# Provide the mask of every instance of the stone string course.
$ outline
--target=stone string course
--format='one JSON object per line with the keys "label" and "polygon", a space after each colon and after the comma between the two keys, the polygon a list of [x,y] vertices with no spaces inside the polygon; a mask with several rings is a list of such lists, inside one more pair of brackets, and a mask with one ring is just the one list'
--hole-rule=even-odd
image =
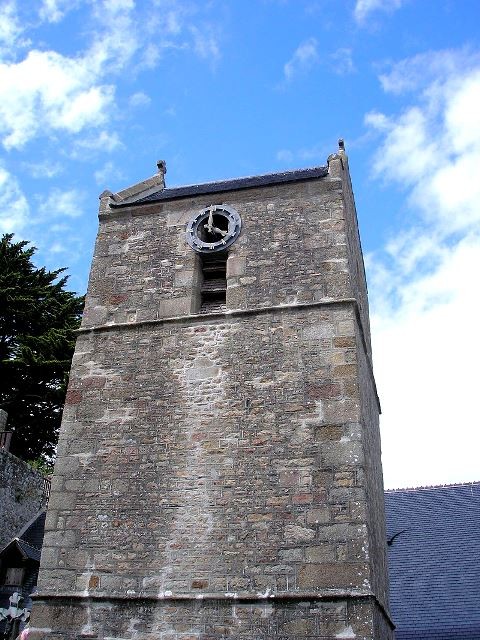
{"label": "stone string course", "polygon": [[[248,314],[215,314],[198,319],[199,260],[184,240],[184,227],[194,212],[210,204],[203,196],[102,214],[82,329],[75,351],[48,514],[38,600],[33,614],[34,639],[175,640],[346,638],[387,640],[392,637],[388,611],[377,401],[370,365],[367,302],[354,211],[340,156],[333,157],[328,178],[222,194],[222,201],[236,208],[243,220],[242,235],[230,250],[227,268],[227,310],[249,310]],[[175,316],[175,321],[147,323]],[[99,332],[93,327],[111,324]]]}

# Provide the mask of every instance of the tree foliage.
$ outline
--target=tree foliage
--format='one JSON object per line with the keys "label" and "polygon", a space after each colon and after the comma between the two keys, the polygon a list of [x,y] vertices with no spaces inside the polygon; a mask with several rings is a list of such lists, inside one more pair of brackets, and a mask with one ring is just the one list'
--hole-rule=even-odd
{"label": "tree foliage", "polygon": [[64,289],[68,278],[60,275],[66,270],[48,271],[44,268],[37,268],[31,261],[35,247],[27,247],[28,241],[14,242],[12,234],[5,234],[0,241],[0,407],[8,413],[8,429],[14,431],[11,447],[12,452],[25,459],[48,458],[54,454],[65,396],[68,377],[75,341],[75,330],[79,325],[84,299]]}

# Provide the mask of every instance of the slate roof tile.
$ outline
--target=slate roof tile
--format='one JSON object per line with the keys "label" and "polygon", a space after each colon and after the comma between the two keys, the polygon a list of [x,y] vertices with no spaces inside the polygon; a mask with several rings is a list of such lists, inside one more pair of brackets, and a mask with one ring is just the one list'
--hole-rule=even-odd
{"label": "slate roof tile", "polygon": [[23,552],[28,558],[37,561],[35,562],[40,562],[41,550],[37,548],[30,545],[23,540],[19,539],[21,540],[16,540],[18,545]]}
{"label": "slate roof tile", "polygon": [[480,633],[480,482],[465,484],[387,491],[385,495],[388,539],[397,534],[388,548],[390,581],[390,601],[393,620],[397,627],[396,640],[479,640]]}
{"label": "slate roof tile", "polygon": [[[135,199],[135,204],[147,203],[165,200],[171,200],[176,198],[223,192],[289,182],[292,182],[328,176],[328,167],[324,166],[316,167],[240,178],[182,186],[170,188],[165,188],[142,198]],[[117,208],[132,205],[132,201],[124,202],[111,203],[112,208]]]}
{"label": "slate roof tile", "polygon": [[44,510],[37,515],[37,516],[30,524],[26,530],[21,534],[20,539],[29,545],[38,549],[42,548],[44,533],[46,515],[46,511]]}

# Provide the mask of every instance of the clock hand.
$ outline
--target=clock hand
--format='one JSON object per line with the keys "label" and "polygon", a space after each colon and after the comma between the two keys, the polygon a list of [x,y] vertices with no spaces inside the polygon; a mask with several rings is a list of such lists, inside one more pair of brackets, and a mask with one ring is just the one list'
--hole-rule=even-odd
{"label": "clock hand", "polygon": [[222,235],[222,237],[226,236],[228,232],[229,231],[226,231],[214,226],[215,227],[212,227],[213,232],[217,233],[218,234]]}
{"label": "clock hand", "polygon": [[211,233],[212,233],[213,221],[213,206],[211,206],[209,210],[209,215],[208,219],[207,224],[204,225],[208,232]]}

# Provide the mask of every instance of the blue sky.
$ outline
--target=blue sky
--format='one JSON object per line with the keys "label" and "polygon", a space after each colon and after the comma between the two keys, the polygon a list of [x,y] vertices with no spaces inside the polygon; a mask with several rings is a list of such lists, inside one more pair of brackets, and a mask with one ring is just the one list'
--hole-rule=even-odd
{"label": "blue sky", "polygon": [[2,0],[0,12],[0,232],[12,232],[38,246],[37,263],[53,268],[68,266],[71,288],[84,293],[97,225],[98,194],[106,188],[115,191],[155,174],[157,159],[166,159],[168,186],[324,164],[343,136],[349,156],[369,280],[376,378],[383,407],[382,428],[385,482],[390,487],[421,485],[478,480],[479,422],[477,403],[477,364],[480,360],[478,284],[480,253],[480,46],[479,41],[480,3],[476,0],[282,0],[221,1],[129,0]]}

